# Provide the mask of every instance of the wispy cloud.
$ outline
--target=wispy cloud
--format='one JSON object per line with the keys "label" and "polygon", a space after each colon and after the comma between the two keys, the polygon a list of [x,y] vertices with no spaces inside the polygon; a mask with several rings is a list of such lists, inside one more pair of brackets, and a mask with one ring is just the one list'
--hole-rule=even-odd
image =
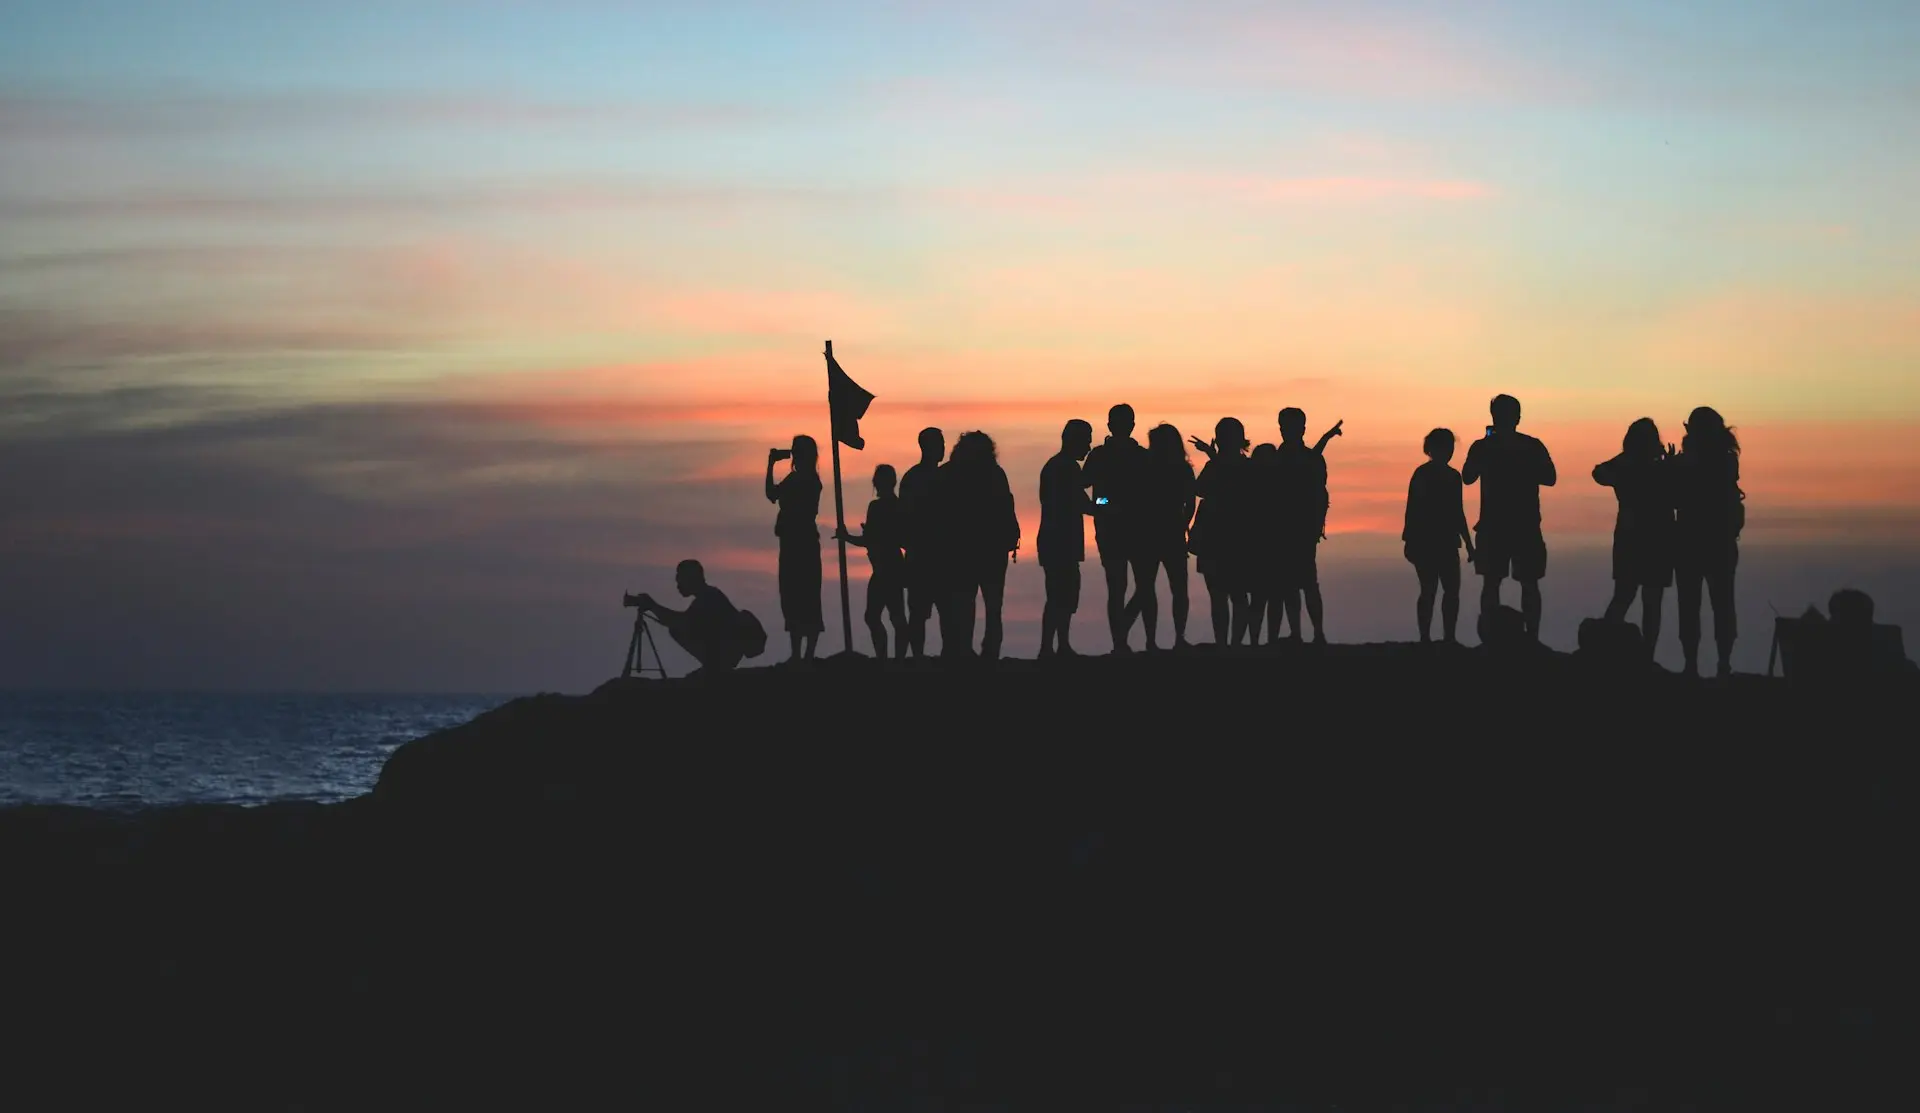
{"label": "wispy cloud", "polygon": [[734,211],[750,208],[783,207],[853,209],[899,198],[898,189],[847,185],[690,183],[652,178],[607,176],[527,182],[484,181],[411,185],[328,192],[298,189],[205,187],[86,193],[66,190],[57,196],[14,196],[0,199],[0,219],[31,221],[60,220],[98,221],[119,218],[283,223],[307,220],[381,220],[430,218],[493,212],[566,215],[602,211]]}
{"label": "wispy cloud", "polygon": [[1192,172],[1144,172],[1108,175],[1090,175],[1076,180],[1005,185],[940,187],[929,192],[933,200],[961,207],[1047,219],[1107,217],[1130,206],[1182,206],[1197,209],[1224,204],[1255,207],[1264,206],[1350,205],[1401,201],[1424,202],[1475,202],[1494,198],[1498,191],[1488,182],[1465,178],[1434,176],[1276,175]]}
{"label": "wispy cloud", "polygon": [[1495,190],[1485,182],[1454,178],[1298,177],[1221,176],[1217,177],[1175,177],[1166,182],[1166,188],[1182,192],[1191,191],[1202,195],[1215,194],[1257,202],[1361,202],[1403,198],[1452,201],[1473,201],[1493,197]]}
{"label": "wispy cloud", "polygon": [[498,91],[386,92],[347,89],[296,91],[195,91],[164,89],[125,89],[110,94],[68,95],[25,89],[0,91],[0,141],[93,139],[110,140],[236,136],[249,133],[278,134],[307,130],[348,129],[359,132],[405,129],[503,131],[616,130],[622,133],[738,128],[770,122],[776,113],[765,105],[676,101],[635,102],[610,99],[563,101],[518,97]]}
{"label": "wispy cloud", "polygon": [[292,312],[280,318],[175,320],[123,318],[90,318],[79,315],[0,310],[0,373],[40,368],[97,365],[121,360],[403,349],[418,345],[423,337],[419,330],[335,321],[302,320]]}

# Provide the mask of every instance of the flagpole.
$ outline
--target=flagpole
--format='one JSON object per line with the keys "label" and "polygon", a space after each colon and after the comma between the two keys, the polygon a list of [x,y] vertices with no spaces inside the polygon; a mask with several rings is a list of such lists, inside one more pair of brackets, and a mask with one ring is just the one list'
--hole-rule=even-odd
{"label": "flagpole", "polygon": [[825,345],[829,383],[830,433],[838,544],[838,555],[841,609],[843,628],[843,650],[852,652],[851,639],[850,596],[847,563],[847,544],[845,540],[845,522],[842,487],[839,431],[833,419],[832,406],[832,357],[831,340],[826,340]]}

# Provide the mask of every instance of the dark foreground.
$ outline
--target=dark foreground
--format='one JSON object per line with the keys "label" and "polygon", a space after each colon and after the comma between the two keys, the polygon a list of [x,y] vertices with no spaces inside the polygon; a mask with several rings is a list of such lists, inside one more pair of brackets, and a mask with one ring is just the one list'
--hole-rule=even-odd
{"label": "dark foreground", "polygon": [[1603,676],[1562,655],[1514,662],[1390,646],[1273,657],[1098,660],[882,677],[864,661],[741,674],[719,684],[629,682],[582,698],[530,697],[400,750],[373,795],[345,805],[173,810],[126,818],[62,809],[0,812],[0,865],[8,876],[9,1010],[30,1032],[12,1044],[15,1083],[76,1052],[92,1066],[58,1080],[69,1096],[105,1086],[250,1107],[468,1105],[784,1108],[1907,1109],[1915,1103],[1914,688],[1825,696],[1754,678],[1691,685],[1671,676]]}

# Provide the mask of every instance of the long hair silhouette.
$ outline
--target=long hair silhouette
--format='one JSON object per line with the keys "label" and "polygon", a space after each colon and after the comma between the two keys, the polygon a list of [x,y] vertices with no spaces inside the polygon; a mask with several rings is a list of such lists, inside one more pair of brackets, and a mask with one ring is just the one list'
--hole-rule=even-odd
{"label": "long hair silhouette", "polygon": [[1622,445],[1622,453],[1632,458],[1659,456],[1663,442],[1657,425],[1650,417],[1642,417],[1631,424],[1623,438]]}
{"label": "long hair silhouette", "polygon": [[1712,407],[1702,406],[1691,411],[1686,423],[1686,432],[1683,438],[1682,450],[1740,456],[1741,450],[1735,430],[1727,425],[1721,415]]}
{"label": "long hair silhouette", "polygon": [[997,447],[991,437],[983,431],[973,430],[962,434],[955,443],[950,458],[952,462],[966,466],[972,466],[982,463],[992,463],[997,461]]}
{"label": "long hair silhouette", "polygon": [[791,464],[793,469],[804,472],[817,472],[819,453],[817,443],[810,435],[800,434],[793,438],[791,446]]}
{"label": "long hair silhouette", "polygon": [[1150,430],[1148,437],[1148,447],[1157,459],[1170,463],[1181,463],[1190,464],[1190,458],[1178,428],[1169,423],[1161,423]]}

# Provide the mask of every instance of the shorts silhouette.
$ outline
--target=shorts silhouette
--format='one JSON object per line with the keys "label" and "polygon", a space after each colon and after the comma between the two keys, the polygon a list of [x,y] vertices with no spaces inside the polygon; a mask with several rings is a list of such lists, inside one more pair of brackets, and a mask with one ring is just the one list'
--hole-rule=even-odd
{"label": "shorts silhouette", "polygon": [[1543,533],[1537,528],[1531,530],[1494,532],[1477,531],[1475,569],[1482,577],[1512,578],[1522,582],[1541,580],[1547,571],[1547,551]]}

